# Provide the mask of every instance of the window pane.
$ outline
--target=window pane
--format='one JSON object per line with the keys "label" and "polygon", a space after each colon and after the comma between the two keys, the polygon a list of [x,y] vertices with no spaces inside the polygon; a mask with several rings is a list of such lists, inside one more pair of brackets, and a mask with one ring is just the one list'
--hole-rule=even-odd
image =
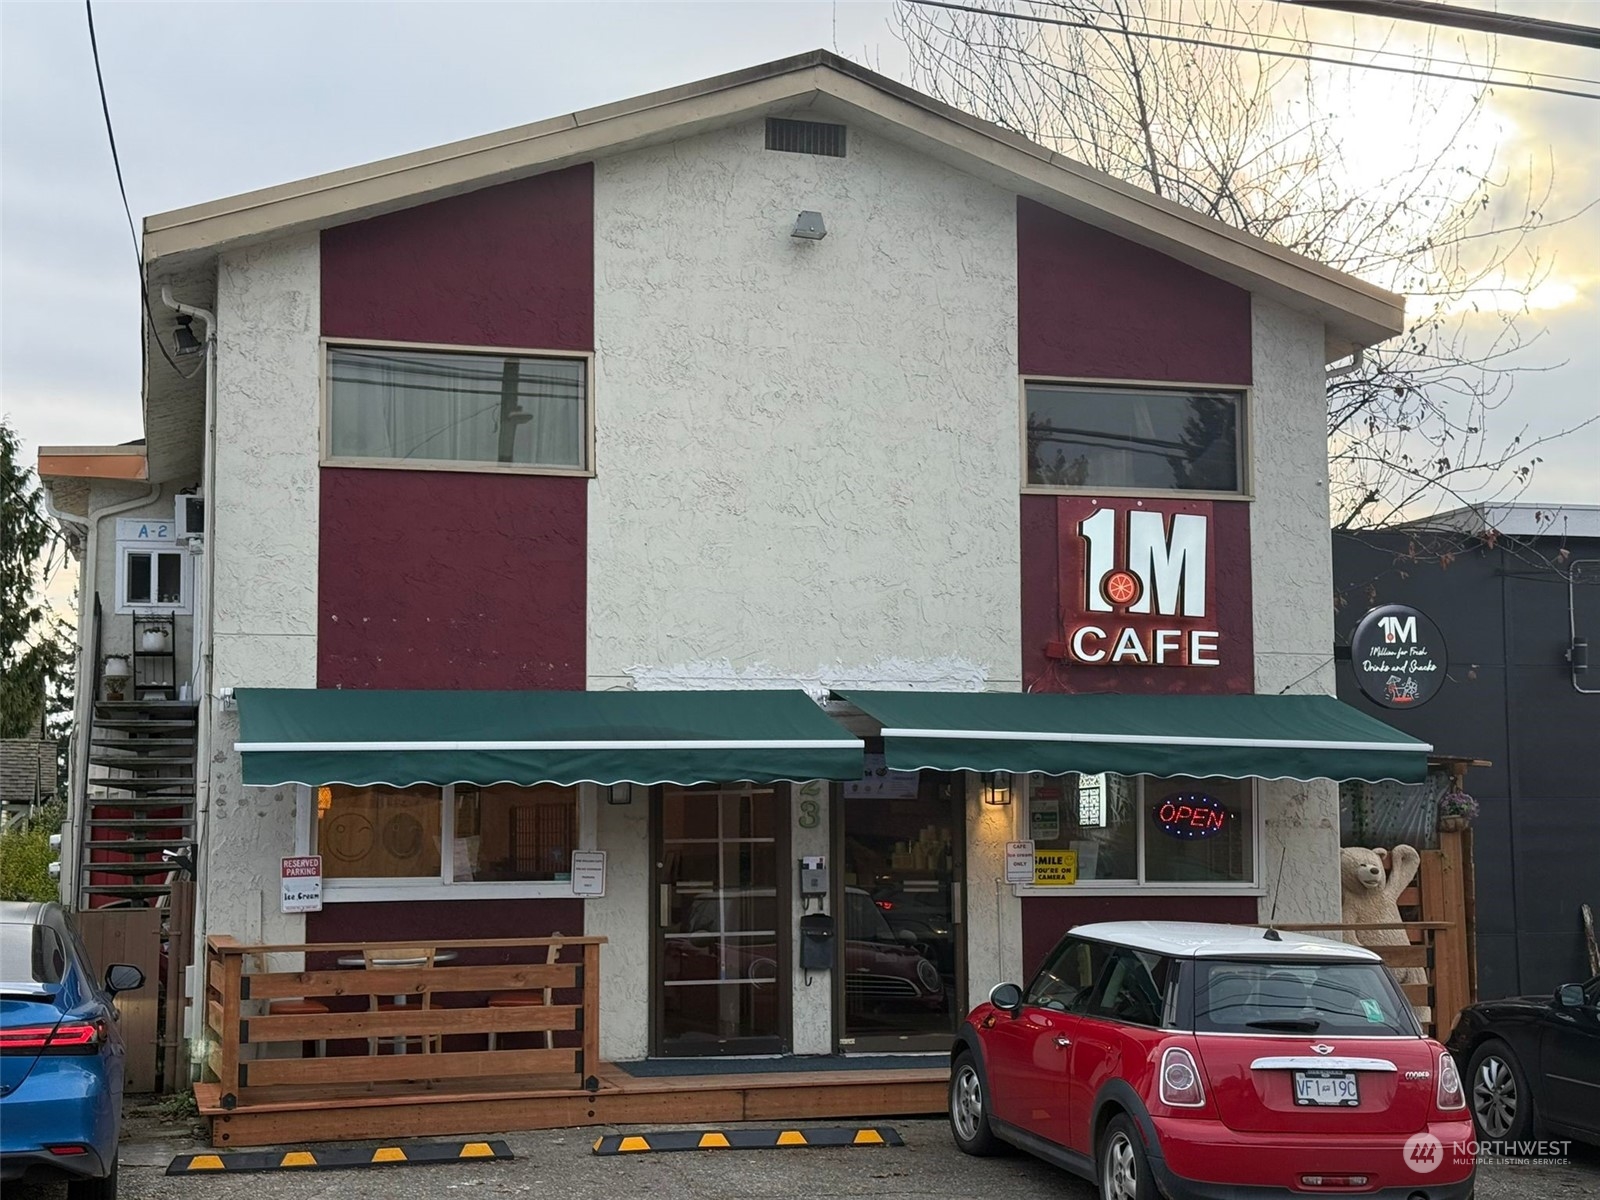
{"label": "window pane", "polygon": [[1238,393],[1183,390],[1158,390],[1034,385],[1027,386],[1027,483],[1046,486],[1172,490],[1240,491],[1237,433],[1241,398]]}
{"label": "window pane", "polygon": [[1028,833],[1038,848],[1076,851],[1079,881],[1137,881],[1138,780],[1116,774],[1097,775],[1031,776],[1028,806]]}
{"label": "window pane", "polygon": [[327,878],[402,879],[439,879],[442,802],[441,789],[425,785],[402,789],[383,786],[357,787],[335,785],[317,789],[318,818],[317,843]]}
{"label": "window pane", "polygon": [[137,552],[128,554],[126,574],[127,601],[131,604],[150,603],[152,594],[152,555],[146,552]]}
{"label": "window pane", "polygon": [[1313,963],[1263,960],[1237,961],[1199,959],[1196,964],[1195,1029],[1204,1032],[1251,1032],[1257,1030],[1312,1033],[1351,1037],[1413,1034],[1416,1026],[1404,1000],[1380,963]]}
{"label": "window pane", "polygon": [[586,461],[586,364],[574,359],[541,359],[497,355],[344,348],[329,350],[330,454],[336,457],[515,464],[554,467],[582,467]]}
{"label": "window pane", "polygon": [[1253,883],[1254,851],[1253,793],[1249,781],[1221,779],[1146,779],[1146,827],[1145,852],[1147,881],[1176,882]]}
{"label": "window pane", "polygon": [[1096,981],[1104,971],[1109,952],[1102,944],[1067,938],[1057,947],[1028,988],[1025,1001],[1030,1006],[1054,1009],[1060,1011],[1082,1011],[1087,1004]]}
{"label": "window pane", "polygon": [[455,882],[569,880],[570,863],[577,839],[577,788],[543,785],[532,787],[500,785],[486,788],[456,787],[453,874]]}
{"label": "window pane", "polygon": [[1167,961],[1157,955],[1120,948],[1113,952],[1110,972],[1103,988],[1087,1010],[1092,1013],[1128,1023],[1154,1027],[1160,1024],[1166,981]]}
{"label": "window pane", "polygon": [[182,600],[182,558],[179,552],[165,552],[155,555],[157,577],[156,582],[157,602],[164,604],[180,604]]}

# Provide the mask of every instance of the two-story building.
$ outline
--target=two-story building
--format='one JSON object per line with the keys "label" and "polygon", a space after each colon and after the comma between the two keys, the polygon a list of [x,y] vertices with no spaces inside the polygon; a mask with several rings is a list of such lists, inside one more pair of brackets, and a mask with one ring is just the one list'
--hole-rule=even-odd
{"label": "two-story building", "polygon": [[[1402,330],[1401,298],[1139,190],[823,51],[502,132],[152,217],[145,222],[150,328],[143,446],[47,449],[40,462],[57,507],[88,525],[73,887],[85,903],[102,894],[157,896],[155,843],[198,842],[199,933],[285,944],[537,935],[601,935],[601,1054],[612,1061],[702,1055],[943,1049],[966,1008],[1040,956],[1073,923],[1112,916],[1286,922],[1338,921],[1337,779],[1421,779],[1427,747],[1334,701],[1324,379],[1329,365]],[[106,703],[105,659],[132,655],[170,617],[170,687],[140,658],[123,705]],[[284,912],[282,860],[321,856],[321,909]],[[140,721],[166,720],[165,754],[113,744]]]}

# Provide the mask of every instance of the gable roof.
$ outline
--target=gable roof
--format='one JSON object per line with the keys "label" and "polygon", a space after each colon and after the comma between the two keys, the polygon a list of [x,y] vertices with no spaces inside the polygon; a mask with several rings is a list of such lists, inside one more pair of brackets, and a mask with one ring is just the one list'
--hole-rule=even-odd
{"label": "gable roof", "polygon": [[184,267],[231,247],[340,224],[769,115],[799,111],[846,119],[997,185],[1296,309],[1318,315],[1326,324],[1329,361],[1401,332],[1405,302],[1397,295],[1137,188],[828,52],[816,51],[535,123],[151,216],[144,221],[146,260],[152,270]]}

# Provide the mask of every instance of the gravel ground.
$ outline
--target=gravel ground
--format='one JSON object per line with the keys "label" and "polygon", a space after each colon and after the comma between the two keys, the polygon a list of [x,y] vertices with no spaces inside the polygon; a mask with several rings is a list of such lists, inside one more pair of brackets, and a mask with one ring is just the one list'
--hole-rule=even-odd
{"label": "gravel ground", "polygon": [[[513,1161],[299,1173],[293,1172],[169,1178],[162,1173],[173,1155],[205,1149],[181,1129],[147,1119],[132,1121],[132,1135],[123,1147],[122,1200],[419,1200],[487,1200],[507,1196],[560,1196],[564,1200],[632,1200],[640,1198],[872,1197],[876,1200],[909,1200],[931,1196],[980,1200],[1093,1200],[1094,1188],[1025,1155],[980,1161],[957,1153],[942,1120],[888,1121],[906,1140],[904,1148],[700,1152],[597,1158],[589,1150],[599,1134],[631,1130],[593,1129],[500,1135],[517,1155]],[[1554,1164],[1494,1164],[1479,1168],[1478,1200],[1564,1200],[1600,1196],[1600,1149],[1573,1145],[1568,1160]],[[6,1200],[61,1200],[61,1188],[6,1187]]]}

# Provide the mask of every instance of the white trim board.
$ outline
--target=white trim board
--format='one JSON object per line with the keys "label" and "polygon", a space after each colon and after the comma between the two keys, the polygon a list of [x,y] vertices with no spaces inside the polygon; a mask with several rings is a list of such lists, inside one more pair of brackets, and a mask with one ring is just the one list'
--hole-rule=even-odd
{"label": "white trim board", "polygon": [[893,737],[926,739],[1000,741],[1043,741],[1050,742],[1292,749],[1395,751],[1429,753],[1434,749],[1431,744],[1416,742],[1395,743],[1282,739],[1222,738],[1217,737],[1078,733],[1050,731],[984,731],[943,729],[883,728],[882,735],[885,739]]}

